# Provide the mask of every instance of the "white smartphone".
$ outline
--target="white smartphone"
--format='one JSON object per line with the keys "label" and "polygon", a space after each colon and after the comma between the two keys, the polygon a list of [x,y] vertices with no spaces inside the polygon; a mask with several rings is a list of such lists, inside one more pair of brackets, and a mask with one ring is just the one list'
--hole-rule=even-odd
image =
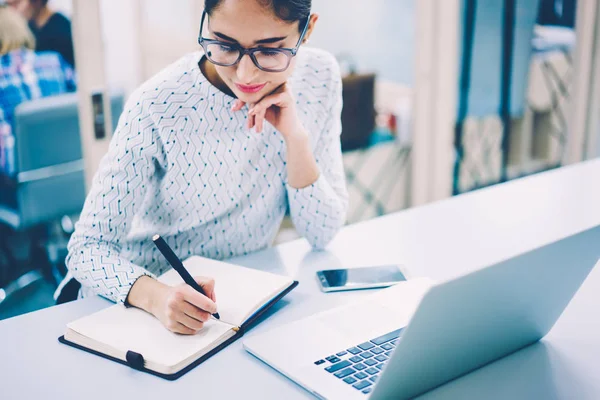
{"label": "white smartphone", "polygon": [[345,269],[337,269],[317,271],[316,275],[322,291],[327,292],[387,287],[406,280],[406,276],[402,271],[402,267],[398,265],[383,265],[379,266],[362,267]]}

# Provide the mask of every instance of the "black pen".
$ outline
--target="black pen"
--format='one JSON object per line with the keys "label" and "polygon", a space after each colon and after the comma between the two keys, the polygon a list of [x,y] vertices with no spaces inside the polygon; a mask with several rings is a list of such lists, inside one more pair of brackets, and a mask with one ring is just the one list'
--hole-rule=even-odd
{"label": "black pen", "polygon": [[[169,263],[179,274],[183,278],[184,282],[203,295],[207,296],[206,295],[202,288],[193,278],[185,268],[181,261],[160,235],[155,235],[153,238],[153,242]],[[215,313],[211,315],[217,319],[221,319],[218,313]]]}

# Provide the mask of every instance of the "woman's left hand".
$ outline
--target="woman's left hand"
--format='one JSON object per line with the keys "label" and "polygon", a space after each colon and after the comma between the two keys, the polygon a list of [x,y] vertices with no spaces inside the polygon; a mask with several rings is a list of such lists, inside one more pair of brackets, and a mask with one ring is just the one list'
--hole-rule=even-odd
{"label": "woman's left hand", "polygon": [[[273,127],[281,133],[286,141],[298,135],[304,135],[304,129],[297,115],[296,107],[296,103],[292,93],[287,84],[283,84],[277,90],[261,99],[257,104],[249,104],[249,109],[247,127],[250,129],[254,128],[257,133],[262,132],[265,120],[269,122]],[[242,100],[235,100],[231,110],[235,111],[239,111],[245,104]]]}

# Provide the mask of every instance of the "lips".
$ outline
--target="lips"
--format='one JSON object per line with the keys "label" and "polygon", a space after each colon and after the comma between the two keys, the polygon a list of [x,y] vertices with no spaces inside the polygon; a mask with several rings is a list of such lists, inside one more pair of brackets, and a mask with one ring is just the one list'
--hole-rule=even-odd
{"label": "lips", "polygon": [[266,86],[266,83],[261,84],[257,85],[245,85],[237,83],[236,82],[236,87],[241,91],[245,93],[256,93],[258,92]]}

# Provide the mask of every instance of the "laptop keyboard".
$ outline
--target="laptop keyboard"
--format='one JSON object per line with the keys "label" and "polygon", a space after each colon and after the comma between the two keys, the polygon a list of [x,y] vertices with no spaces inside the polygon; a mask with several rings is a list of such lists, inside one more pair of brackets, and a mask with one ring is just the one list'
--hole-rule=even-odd
{"label": "laptop keyboard", "polygon": [[370,393],[374,384],[400,338],[403,329],[399,329],[391,332],[324,358],[314,362],[314,364],[322,368],[333,376],[365,394]]}

